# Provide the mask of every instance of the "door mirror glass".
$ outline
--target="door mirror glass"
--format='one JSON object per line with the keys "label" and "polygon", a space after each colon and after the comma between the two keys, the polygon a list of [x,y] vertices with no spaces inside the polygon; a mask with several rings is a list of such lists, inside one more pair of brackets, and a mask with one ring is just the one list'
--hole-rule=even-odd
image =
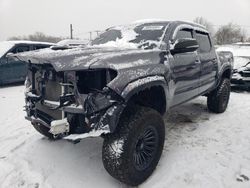
{"label": "door mirror glass", "polygon": [[176,41],[173,45],[172,50],[171,48],[171,53],[175,54],[178,53],[192,52],[196,51],[199,47],[197,40],[192,38],[182,38],[184,39],[180,39],[176,40]]}

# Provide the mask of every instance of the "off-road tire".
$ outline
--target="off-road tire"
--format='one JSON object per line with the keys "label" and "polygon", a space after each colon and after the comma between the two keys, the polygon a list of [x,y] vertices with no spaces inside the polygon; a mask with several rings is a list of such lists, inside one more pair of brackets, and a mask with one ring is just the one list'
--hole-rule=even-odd
{"label": "off-road tire", "polygon": [[207,100],[207,104],[208,108],[211,112],[218,113],[224,113],[227,108],[230,97],[231,88],[230,84],[230,80],[226,78],[224,78],[216,89],[209,94],[208,95]]}
{"label": "off-road tire", "polygon": [[33,126],[39,133],[48,138],[52,140],[55,140],[59,138],[55,137],[54,136],[54,135],[50,133],[49,132],[50,129],[47,127],[43,125],[35,123],[34,125],[33,123]]}
{"label": "off-road tire", "polygon": [[132,186],[136,186],[140,184],[146,180],[153,172],[157,165],[161,156],[164,144],[165,138],[165,127],[164,122],[161,115],[156,111],[150,108],[143,107],[139,106],[128,108],[122,115],[115,133],[104,136],[104,142],[102,152],[102,157],[103,163],[105,168],[111,176],[128,185]]}

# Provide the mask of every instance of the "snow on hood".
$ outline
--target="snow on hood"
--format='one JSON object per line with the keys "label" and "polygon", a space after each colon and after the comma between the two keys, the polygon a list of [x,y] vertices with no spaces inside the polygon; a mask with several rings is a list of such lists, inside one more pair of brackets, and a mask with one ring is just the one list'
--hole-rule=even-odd
{"label": "snow on hood", "polygon": [[101,68],[101,67],[117,69],[123,69],[128,68],[132,66],[138,65],[142,65],[150,62],[144,59],[145,55],[156,52],[156,50],[129,49],[113,48],[92,47],[90,48],[78,48],[62,50],[54,50],[49,48],[36,51],[32,51],[24,53],[18,54],[14,54],[14,56],[25,62],[30,62],[36,64],[50,64],[54,67],[56,71],[77,70],[82,70],[92,68]]}
{"label": "snow on hood", "polygon": [[0,58],[4,55],[13,47],[14,47],[15,44],[11,42],[5,41],[4,42],[0,42]]}

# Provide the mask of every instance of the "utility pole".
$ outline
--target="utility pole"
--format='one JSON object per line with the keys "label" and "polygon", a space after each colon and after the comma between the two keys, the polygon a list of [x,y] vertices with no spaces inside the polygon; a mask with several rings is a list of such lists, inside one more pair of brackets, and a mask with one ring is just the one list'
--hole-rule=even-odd
{"label": "utility pole", "polygon": [[92,41],[92,32],[89,32],[90,36],[90,41]]}
{"label": "utility pole", "polygon": [[70,39],[73,39],[73,27],[71,23],[70,26]]}

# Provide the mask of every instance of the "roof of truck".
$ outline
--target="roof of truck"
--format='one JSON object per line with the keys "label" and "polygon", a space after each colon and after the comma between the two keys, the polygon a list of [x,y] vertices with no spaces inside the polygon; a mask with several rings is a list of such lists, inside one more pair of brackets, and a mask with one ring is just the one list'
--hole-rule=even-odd
{"label": "roof of truck", "polygon": [[154,23],[171,23],[186,24],[191,25],[203,28],[203,29],[207,28],[205,26],[194,22],[188,21],[172,20],[156,19],[145,19],[143,20],[139,20],[132,22],[135,24],[139,24]]}

